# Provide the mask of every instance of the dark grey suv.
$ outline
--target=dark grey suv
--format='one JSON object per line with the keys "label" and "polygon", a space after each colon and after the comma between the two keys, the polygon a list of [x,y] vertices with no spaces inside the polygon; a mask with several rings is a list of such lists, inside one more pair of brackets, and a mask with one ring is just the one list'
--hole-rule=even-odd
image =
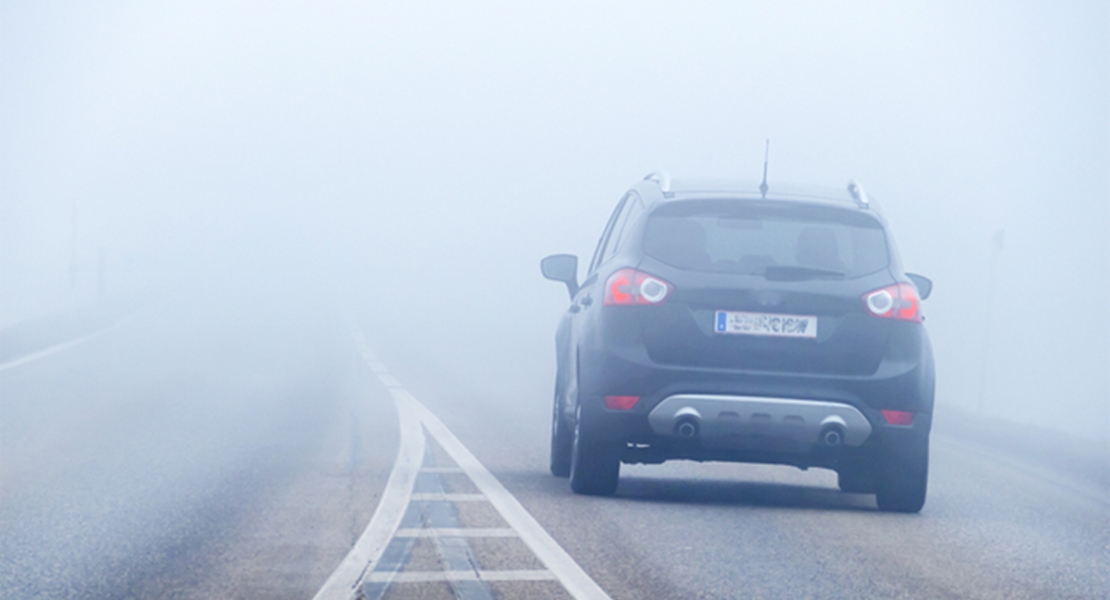
{"label": "dark grey suv", "polygon": [[881,510],[920,512],[926,497],[929,437],[934,397],[934,364],[920,304],[933,287],[928,278],[903,272],[887,223],[861,187],[853,182],[845,188],[760,187],[729,181],[671,181],[666,174],[654,172],[629,190],[615,208],[580,284],[576,256],[552,255],[542,261],[543,276],[567,284],[572,301],[557,330],[558,367],[552,424],[551,472],[570,478],[574,492],[603,495],[615,493],[621,463],[655,463],[678,459],[771,463],[834,469],[845,492],[874,493]]}

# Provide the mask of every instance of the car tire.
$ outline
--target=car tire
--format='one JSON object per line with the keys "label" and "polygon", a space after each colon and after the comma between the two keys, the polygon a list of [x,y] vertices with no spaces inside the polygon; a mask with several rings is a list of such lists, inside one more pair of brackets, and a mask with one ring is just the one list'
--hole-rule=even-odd
{"label": "car tire", "polygon": [[838,486],[840,490],[846,493],[869,494],[877,493],[877,482],[873,472],[861,466],[853,465],[844,467],[837,469],[838,482]]}
{"label": "car tire", "polygon": [[928,445],[923,449],[915,452],[909,456],[893,457],[887,463],[883,474],[879,479],[876,494],[876,501],[880,510],[889,512],[916,513],[921,511],[926,500],[928,473]]}
{"label": "car tire", "polygon": [[571,473],[572,448],[574,433],[563,417],[559,395],[557,391],[553,404],[550,457],[550,470],[553,475],[559,477],[568,477]]}
{"label": "car tire", "polygon": [[571,489],[579,494],[602,496],[609,496],[615,493],[619,479],[620,461],[617,444],[591,439],[583,435],[581,411],[579,410],[574,429],[571,457],[570,480]]}

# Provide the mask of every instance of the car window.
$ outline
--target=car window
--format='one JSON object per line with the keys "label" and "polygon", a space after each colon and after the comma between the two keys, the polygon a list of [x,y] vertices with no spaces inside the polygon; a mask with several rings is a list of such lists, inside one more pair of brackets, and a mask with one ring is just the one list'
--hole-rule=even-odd
{"label": "car window", "polygon": [[643,206],[641,201],[637,195],[633,194],[629,194],[615,225],[606,248],[602,262],[606,261],[613,257],[620,248],[623,241],[626,236],[629,224],[634,221],[637,216],[643,212]]}
{"label": "car window", "polygon": [[610,218],[599,240],[593,257],[590,264],[589,271],[591,273],[603,262],[608,240],[612,235],[615,225],[618,221],[623,209],[631,195],[630,194],[625,196],[619,201]]}
{"label": "car window", "polygon": [[777,204],[772,202],[718,201],[677,202],[665,205],[651,215],[645,231],[643,250],[646,254],[675,267],[699,271],[750,274],[767,274],[767,268],[803,269],[826,272],[847,278],[859,277],[885,268],[890,260],[882,223],[866,213],[829,207]]}

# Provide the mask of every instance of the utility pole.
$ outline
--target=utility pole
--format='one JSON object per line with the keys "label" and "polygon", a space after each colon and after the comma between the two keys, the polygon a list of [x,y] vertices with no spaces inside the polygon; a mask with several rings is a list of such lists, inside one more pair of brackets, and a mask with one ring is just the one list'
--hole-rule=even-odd
{"label": "utility pole", "polygon": [[992,248],[987,287],[987,305],[985,319],[983,345],[980,369],[979,385],[977,403],[977,411],[983,413],[987,388],[987,379],[994,307],[994,300],[999,256],[1004,244],[1004,229],[997,229],[992,238]]}
{"label": "utility pole", "polygon": [[70,301],[71,307],[76,305],[76,295],[77,261],[77,252],[76,248],[77,244],[77,212],[76,199],[72,199],[71,238],[71,258],[69,266],[70,284]]}
{"label": "utility pole", "polygon": [[97,292],[98,300],[103,301],[106,293],[106,256],[104,246],[100,246],[99,250],[97,270]]}

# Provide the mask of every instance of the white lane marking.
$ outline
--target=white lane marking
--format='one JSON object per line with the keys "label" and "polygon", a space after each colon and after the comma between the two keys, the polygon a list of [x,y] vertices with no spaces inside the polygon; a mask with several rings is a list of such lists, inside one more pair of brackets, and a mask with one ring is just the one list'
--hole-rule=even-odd
{"label": "white lane marking", "polygon": [[[508,490],[479,462],[438,418],[404,388],[376,359],[359,332],[354,338],[360,352],[372,366],[381,366],[381,372],[374,370],[381,382],[388,387],[397,408],[402,427],[402,447],[385,492],[366,530],[340,566],[313,600],[349,598],[363,581],[382,582],[398,581],[402,574],[397,572],[374,572],[375,567],[389,541],[397,532],[406,507],[412,496],[416,477],[419,472],[459,472],[454,468],[421,468],[424,440],[421,424],[453,459],[510,526],[548,570],[535,572],[552,575],[575,600],[612,600],[543,528]],[[405,479],[403,494],[388,492],[393,479]],[[406,452],[406,439],[419,438],[419,454]],[[378,519],[388,500],[390,504],[390,517]],[[511,571],[506,577],[527,577],[528,571]],[[460,577],[478,577],[477,572],[465,571]],[[412,427],[416,432],[405,433]],[[409,456],[402,464],[402,456]]]}
{"label": "white lane marking", "polygon": [[415,408],[424,427],[457,464],[461,466],[482,494],[486,495],[511,528],[515,529],[522,540],[549,570],[553,572],[571,596],[579,600],[611,600],[608,595],[546,531],[512,494],[500,483],[433,413],[406,391],[400,390],[395,393]]}
{"label": "white lane marking", "polygon": [[367,361],[367,363],[372,372],[380,376],[388,373],[387,369],[382,363],[374,361]]}
{"label": "white lane marking", "polygon": [[398,402],[395,394],[400,425],[401,441],[397,457],[378,505],[369,523],[353,547],[315,596],[313,600],[347,600],[353,595],[364,574],[378,562],[400,524],[408,505],[425,452],[425,440],[419,419],[408,403]]}
{"label": "white lane marking", "polygon": [[403,390],[402,384],[395,378],[393,376],[386,373],[377,374],[380,381],[388,388],[392,390]]}
{"label": "white lane marking", "polygon": [[411,497],[411,501],[468,502],[488,502],[488,500],[484,495],[480,494],[452,493],[414,493]]}
{"label": "white lane marking", "polygon": [[8,370],[19,366],[60,352],[96,338],[116,329],[147,312],[139,311],[120,320],[104,328],[75,339],[60,343],[7,362],[0,365],[0,372]]}
{"label": "white lane marking", "polygon": [[557,579],[552,572],[545,570],[481,571],[441,571],[419,572],[380,572],[370,573],[366,581],[378,583],[421,583],[455,581],[552,581]]}
{"label": "white lane marking", "polygon": [[445,474],[466,473],[463,469],[459,467],[421,467],[421,473],[438,474]]}
{"label": "white lane marking", "polygon": [[424,538],[447,537],[483,538],[513,538],[518,537],[517,532],[510,528],[400,528],[395,533],[396,538]]}

